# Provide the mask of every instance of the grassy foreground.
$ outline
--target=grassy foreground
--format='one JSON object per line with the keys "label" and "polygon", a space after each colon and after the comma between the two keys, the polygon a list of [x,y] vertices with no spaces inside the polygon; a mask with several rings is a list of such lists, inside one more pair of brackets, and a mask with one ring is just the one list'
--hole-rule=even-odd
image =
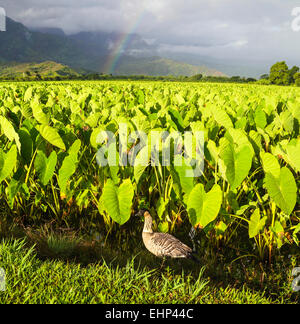
{"label": "grassy foreground", "polygon": [[73,303],[138,304],[160,304],[175,303],[182,304],[193,303],[285,303],[291,301],[282,299],[278,294],[275,298],[266,297],[265,291],[254,291],[244,286],[237,289],[230,286],[221,288],[211,282],[206,276],[204,268],[199,267],[198,276],[188,274],[185,269],[179,274],[167,267],[161,271],[157,268],[141,267],[134,257],[122,266],[112,262],[108,264],[104,260],[84,266],[77,263],[64,260],[42,258],[38,255],[35,247],[28,247],[25,240],[2,240],[0,246],[0,265],[6,272],[6,291],[0,293],[0,303]]}

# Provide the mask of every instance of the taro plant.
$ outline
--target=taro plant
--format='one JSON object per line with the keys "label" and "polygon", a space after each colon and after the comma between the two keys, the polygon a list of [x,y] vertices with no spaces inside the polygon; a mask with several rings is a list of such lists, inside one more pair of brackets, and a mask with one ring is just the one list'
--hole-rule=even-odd
{"label": "taro plant", "polygon": [[[63,83],[5,83],[0,86],[0,194],[1,202],[12,217],[34,223],[44,219],[76,226],[85,219],[86,215],[92,215],[91,222],[104,221],[107,234],[111,233],[114,224],[125,225],[141,203],[154,210],[160,231],[175,231],[184,223],[203,230],[212,243],[238,248],[241,244],[250,246],[255,243],[260,258],[270,257],[285,244],[299,245],[300,223],[299,213],[300,155],[300,113],[299,88],[276,88],[251,85],[186,84],[110,82],[67,82]],[[203,133],[203,173],[195,178],[189,176],[195,169],[193,154],[184,155],[181,151],[182,144],[172,134],[190,132],[194,135],[199,131]],[[98,138],[101,131],[108,131],[115,137],[114,148],[117,162],[127,157],[127,163],[98,166],[99,150],[103,149],[103,157],[108,157],[104,149],[110,146],[109,138]],[[143,149],[137,131],[150,135],[150,131],[167,132],[171,136],[161,139],[154,157],[151,153],[151,140]],[[169,165],[164,163],[163,148],[169,148]]]}

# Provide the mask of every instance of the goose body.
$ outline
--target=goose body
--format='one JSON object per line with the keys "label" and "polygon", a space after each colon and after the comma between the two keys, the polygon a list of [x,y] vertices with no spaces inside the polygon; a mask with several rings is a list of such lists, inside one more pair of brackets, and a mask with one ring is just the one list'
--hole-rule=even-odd
{"label": "goose body", "polygon": [[145,220],[143,232],[142,236],[144,244],[148,251],[160,258],[191,259],[194,261],[199,262],[193,254],[193,250],[189,247],[173,236],[169,234],[163,233],[153,232],[152,227],[153,220],[149,212],[145,210],[144,215]]}

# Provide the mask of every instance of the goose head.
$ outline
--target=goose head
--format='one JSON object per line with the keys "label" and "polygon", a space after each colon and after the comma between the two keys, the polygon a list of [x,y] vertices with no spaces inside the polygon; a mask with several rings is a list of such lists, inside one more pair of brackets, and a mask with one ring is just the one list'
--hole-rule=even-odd
{"label": "goose head", "polygon": [[153,233],[152,226],[153,220],[151,215],[149,211],[145,209],[141,209],[135,216],[144,217],[144,227],[143,232],[146,233]]}

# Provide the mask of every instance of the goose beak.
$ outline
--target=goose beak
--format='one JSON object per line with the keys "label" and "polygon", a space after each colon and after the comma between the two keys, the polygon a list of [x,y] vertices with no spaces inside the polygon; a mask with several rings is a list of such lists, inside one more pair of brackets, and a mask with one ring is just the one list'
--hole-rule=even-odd
{"label": "goose beak", "polygon": [[140,211],[134,215],[136,216],[134,217],[142,217],[143,215],[142,211]]}

